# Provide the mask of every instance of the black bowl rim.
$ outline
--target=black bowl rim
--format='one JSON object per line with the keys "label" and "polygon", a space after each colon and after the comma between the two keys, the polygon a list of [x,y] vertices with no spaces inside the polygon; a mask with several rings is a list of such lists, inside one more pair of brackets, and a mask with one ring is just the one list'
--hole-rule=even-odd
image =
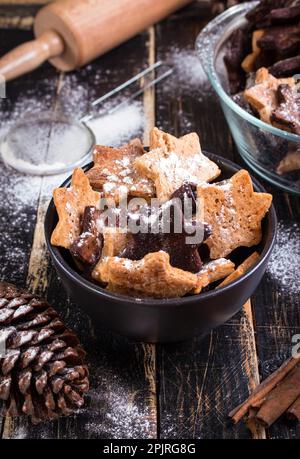
{"label": "black bowl rim", "polygon": [[[174,306],[191,303],[220,296],[224,293],[243,283],[243,281],[251,276],[264,262],[272,250],[275,242],[277,230],[277,218],[273,202],[270,208],[267,215],[270,220],[271,227],[269,232],[263,249],[258,261],[244,274],[234,281],[223,287],[206,292],[179,298],[169,298],[165,299],[134,297],[113,293],[101,287],[94,284],[72,269],[64,259],[60,252],[60,248],[52,245],[50,241],[51,236],[47,229],[47,222],[51,213],[56,212],[55,206],[52,198],[48,206],[46,214],[44,227],[46,243],[51,256],[54,261],[64,272],[71,279],[85,289],[92,291],[108,299],[125,301],[130,304],[146,306],[153,305],[163,305]],[[234,173],[243,168],[229,160],[210,152],[204,151],[207,156],[218,163],[223,164],[234,170]],[[263,186],[250,174],[254,187],[255,191],[262,192],[266,192]],[[61,187],[68,186],[71,180],[71,175],[62,183]],[[86,170],[91,167],[93,163],[91,162],[82,167]]]}

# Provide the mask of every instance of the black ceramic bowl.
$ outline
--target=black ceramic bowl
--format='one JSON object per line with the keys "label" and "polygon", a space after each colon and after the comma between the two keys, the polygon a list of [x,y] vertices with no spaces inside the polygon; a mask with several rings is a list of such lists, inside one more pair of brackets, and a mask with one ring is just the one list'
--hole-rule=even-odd
{"label": "black ceramic bowl", "polygon": [[[148,342],[168,342],[185,340],[197,335],[204,336],[213,328],[225,322],[236,313],[253,293],[261,280],[273,247],[276,234],[276,215],[273,205],[264,219],[263,224],[263,239],[257,249],[261,255],[256,264],[244,275],[227,286],[195,295],[171,299],[137,299],[112,293],[85,279],[77,270],[68,251],[51,245],[50,240],[51,234],[57,222],[57,213],[52,199],[49,205],[45,220],[45,236],[52,260],[65,289],[72,299],[90,315],[94,322],[137,340]],[[210,158],[218,164],[223,174],[217,180],[222,180],[230,177],[241,168],[229,161],[215,155],[206,153]],[[249,251],[243,249],[236,251],[234,261],[238,262],[246,257]],[[261,192],[266,191],[256,180],[252,178],[255,190]],[[61,186],[69,186],[71,178],[68,178]],[[91,167],[91,163],[84,168],[86,170]]]}

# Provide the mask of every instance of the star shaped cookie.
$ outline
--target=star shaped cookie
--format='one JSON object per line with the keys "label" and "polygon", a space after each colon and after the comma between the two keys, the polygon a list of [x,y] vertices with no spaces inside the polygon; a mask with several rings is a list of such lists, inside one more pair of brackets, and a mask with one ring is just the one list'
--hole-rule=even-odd
{"label": "star shaped cookie", "polygon": [[292,87],[296,86],[294,78],[284,78],[278,79],[271,75],[266,68],[262,67],[256,73],[255,81],[255,85],[244,91],[244,96],[247,101],[259,114],[261,120],[267,123],[271,124],[271,118],[272,112],[276,109],[278,104],[277,99],[276,93],[278,86],[282,84],[286,84]]}
{"label": "star shaped cookie", "polygon": [[168,200],[172,194],[186,182],[197,184],[203,182],[211,181],[219,175],[220,171],[217,165],[212,161],[202,154],[198,135],[195,132],[184,136],[179,139],[155,128],[150,132],[150,152],[143,155],[135,160],[134,164],[140,175],[153,181],[155,185],[157,197],[162,201]]}
{"label": "star shaped cookie", "polygon": [[254,192],[251,178],[249,174],[246,170],[242,170],[233,175],[230,179],[214,184],[203,184],[198,186],[197,190],[198,198],[202,200],[203,208],[203,219],[212,227],[212,235],[205,241],[210,251],[210,255],[211,259],[215,259],[225,257],[236,248],[242,246],[250,247],[259,243],[262,237],[261,222],[271,205],[272,201],[272,194]]}
{"label": "star shaped cookie", "polygon": [[147,254],[142,260],[135,261],[124,258],[114,257],[106,257],[99,262],[92,273],[93,278],[98,281],[107,283],[109,288],[114,291],[120,291],[133,293],[151,297],[162,298],[180,297],[186,294],[196,287],[197,283],[197,275],[171,266],[169,255],[165,252],[161,251]]}
{"label": "star shaped cookie", "polygon": [[103,190],[105,197],[112,197],[118,202],[124,195],[128,195],[148,198],[155,195],[155,190],[153,182],[147,178],[141,177],[135,169],[134,164],[135,159],[139,157],[145,153],[140,139],[134,139],[127,144],[119,148],[115,148],[97,145],[94,147],[93,157],[94,165],[86,174],[93,188],[99,190]]}
{"label": "star shaped cookie", "polygon": [[87,206],[97,206],[100,199],[100,194],[92,189],[88,179],[82,169],[78,168],[73,171],[71,186],[68,188],[64,187],[55,189],[53,192],[53,199],[58,215],[59,220],[56,227],[53,232],[51,238],[51,245],[60,246],[68,249],[71,245],[81,233],[81,219]]}

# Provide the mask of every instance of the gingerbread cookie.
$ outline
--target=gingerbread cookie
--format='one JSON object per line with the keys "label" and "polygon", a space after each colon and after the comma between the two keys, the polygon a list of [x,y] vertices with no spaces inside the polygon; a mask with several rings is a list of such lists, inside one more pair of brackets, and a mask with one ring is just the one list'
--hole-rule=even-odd
{"label": "gingerbread cookie", "polygon": [[292,87],[296,86],[294,78],[282,78],[278,79],[271,75],[266,68],[262,67],[256,72],[255,85],[244,91],[244,96],[247,101],[258,113],[262,121],[266,122],[271,124],[271,116],[273,112],[277,107],[278,103],[276,93],[278,86],[282,84],[286,84]]}
{"label": "gingerbread cookie", "polygon": [[140,177],[135,169],[134,164],[135,159],[144,154],[144,150],[140,139],[134,139],[127,144],[119,148],[114,148],[96,145],[94,149],[93,156],[94,166],[86,173],[92,187],[98,190],[103,190],[105,196],[114,198],[118,202],[125,196],[129,195],[147,198],[155,196],[155,190],[153,182],[147,178]]}
{"label": "gingerbread cookie", "polygon": [[254,252],[242,263],[231,273],[217,286],[217,288],[225,286],[232,282],[244,274],[258,261],[259,257],[260,256],[258,252]]}
{"label": "gingerbread cookie", "polygon": [[81,229],[81,218],[87,206],[97,206],[100,199],[100,194],[92,189],[88,179],[82,169],[78,168],[73,171],[71,186],[68,188],[58,188],[54,190],[53,195],[54,202],[58,215],[59,220],[56,227],[53,232],[51,238],[51,244],[57,246],[61,246],[68,249],[75,240],[80,235]]}
{"label": "gingerbread cookie", "polygon": [[157,197],[162,201],[168,200],[173,193],[186,182],[198,184],[198,183],[210,181],[217,177],[220,173],[218,166],[202,154],[198,135],[195,133],[188,134],[178,139],[155,128],[150,132],[150,148],[155,147],[151,151],[136,159],[134,164],[138,172],[144,177],[154,181]]}
{"label": "gingerbread cookie", "polygon": [[199,199],[203,200],[203,218],[212,227],[212,235],[205,241],[210,251],[210,258],[215,259],[224,257],[236,248],[242,246],[250,247],[259,243],[262,235],[261,226],[261,221],[270,207],[272,202],[272,195],[265,193],[260,193],[254,192],[250,174],[245,170],[241,170],[235,174],[232,178],[215,184],[203,184],[198,186],[197,191]]}
{"label": "gingerbread cookie", "polygon": [[147,254],[142,260],[134,261],[125,258],[113,257],[107,257],[99,261],[92,275],[94,279],[108,284],[113,289],[118,288],[118,289],[134,291],[136,294],[140,293],[144,296],[163,298],[180,297],[186,294],[196,287],[197,283],[197,275],[171,266],[169,256],[166,252],[161,251]]}
{"label": "gingerbread cookie", "polygon": [[202,268],[197,275],[197,286],[192,292],[196,294],[200,293],[202,289],[210,284],[219,280],[233,273],[235,266],[232,261],[225,258],[220,258],[213,261],[206,263]]}

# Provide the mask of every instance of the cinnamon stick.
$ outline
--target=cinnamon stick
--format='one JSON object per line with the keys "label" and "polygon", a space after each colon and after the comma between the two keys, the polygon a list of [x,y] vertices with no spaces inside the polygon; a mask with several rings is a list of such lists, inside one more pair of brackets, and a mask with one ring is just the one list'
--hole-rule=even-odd
{"label": "cinnamon stick", "polygon": [[258,422],[265,427],[269,427],[271,425],[294,403],[300,395],[300,367],[296,367],[286,376],[284,380],[279,383],[269,394],[256,416]]}
{"label": "cinnamon stick", "polygon": [[229,413],[229,416],[235,424],[239,422],[252,406],[259,407],[272,389],[280,383],[283,379],[300,361],[300,357],[295,358],[291,357],[286,361],[273,373],[260,384],[253,392],[246,401],[241,404]]}
{"label": "cinnamon stick", "polygon": [[296,421],[300,421],[300,395],[297,399],[289,409],[288,408],[287,415],[290,420]]}

